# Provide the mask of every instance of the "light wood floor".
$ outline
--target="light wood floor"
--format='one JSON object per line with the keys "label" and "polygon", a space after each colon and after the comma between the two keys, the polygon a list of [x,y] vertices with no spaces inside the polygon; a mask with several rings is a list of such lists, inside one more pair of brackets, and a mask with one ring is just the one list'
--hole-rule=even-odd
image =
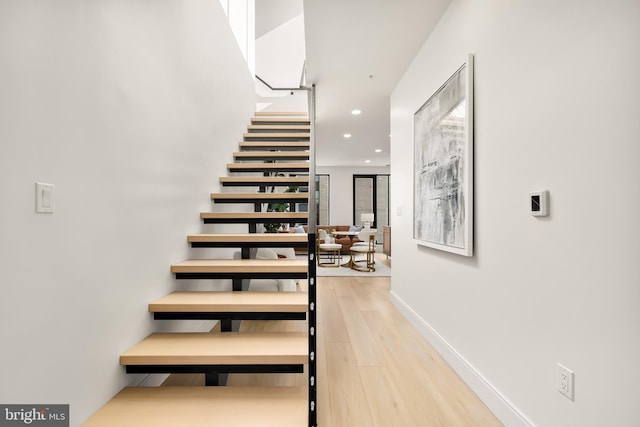
{"label": "light wood floor", "polygon": [[[322,427],[392,426],[449,427],[493,427],[502,425],[488,409],[408,322],[389,300],[390,277],[320,277],[318,283],[318,424]],[[259,386],[267,385],[305,386],[307,382],[306,375],[238,375],[230,375],[228,386],[252,385]],[[306,331],[305,321],[245,322],[241,328],[246,331],[273,330]],[[203,385],[203,376],[172,375],[164,385]]]}

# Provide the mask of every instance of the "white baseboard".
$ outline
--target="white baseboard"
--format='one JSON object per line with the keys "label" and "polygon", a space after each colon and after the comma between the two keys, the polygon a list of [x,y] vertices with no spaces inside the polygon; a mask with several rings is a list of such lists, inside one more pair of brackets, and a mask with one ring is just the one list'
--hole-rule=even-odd
{"label": "white baseboard", "polygon": [[[170,374],[148,374],[141,378],[139,382],[134,385],[137,387],[155,387],[159,386],[168,378]],[[205,333],[211,331],[218,321],[216,320],[206,320],[201,323],[199,327],[196,328],[194,332],[201,332]]]}
{"label": "white baseboard", "polygon": [[405,302],[391,290],[390,297],[392,302],[419,332],[449,364],[454,370],[477,395],[506,427],[534,427],[536,426],[508,400],[470,364],[460,354]]}

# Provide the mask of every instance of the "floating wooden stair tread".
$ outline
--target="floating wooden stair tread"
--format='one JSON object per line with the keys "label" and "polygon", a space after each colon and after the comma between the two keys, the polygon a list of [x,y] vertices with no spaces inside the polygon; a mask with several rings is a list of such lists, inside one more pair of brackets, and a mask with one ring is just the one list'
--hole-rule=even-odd
{"label": "floating wooden stair tread", "polygon": [[266,140],[270,139],[283,140],[302,140],[310,138],[310,133],[306,132],[255,132],[243,133],[243,138],[246,140],[253,139]]}
{"label": "floating wooden stair tread", "polygon": [[310,124],[309,118],[305,117],[267,117],[263,116],[261,117],[253,117],[251,120],[252,124],[274,124],[287,123],[306,124]]}
{"label": "floating wooden stair tread", "polygon": [[303,364],[308,361],[308,341],[306,332],[273,332],[251,333],[230,333],[156,333],[152,334],[122,354],[120,360],[120,365],[165,365],[264,365]]}
{"label": "floating wooden stair tread", "polygon": [[141,387],[137,388],[129,387],[124,389],[106,404],[85,423],[82,427],[175,427],[179,426],[200,427],[222,426],[227,427],[245,427],[249,426],[272,427],[300,427],[308,424],[308,396],[306,388],[280,387]]}
{"label": "floating wooden stair tread", "polygon": [[230,172],[305,172],[309,172],[309,163],[288,163],[238,163],[228,164],[227,167]]}
{"label": "floating wooden stair tread", "polygon": [[275,125],[271,124],[258,124],[254,125],[249,125],[247,128],[250,133],[257,132],[266,131],[264,132],[273,131],[285,131],[304,132],[310,130],[310,125],[306,125],[294,124],[295,125],[287,124],[279,124]]}
{"label": "floating wooden stair tread", "polygon": [[200,216],[204,223],[223,223],[227,224],[234,223],[252,223],[254,224],[268,222],[283,222],[306,223],[308,222],[308,213],[304,212],[240,212],[236,213],[232,212],[204,212],[200,214]]}
{"label": "floating wooden stair tread", "polygon": [[[187,237],[187,241],[191,243],[200,242],[213,242],[234,244],[235,243],[246,243],[250,245],[271,245],[279,244],[286,245],[297,245],[303,243],[308,243],[308,237],[307,233],[226,233],[224,234],[192,234]],[[231,261],[229,260],[220,260],[223,261]]]}
{"label": "floating wooden stair tread", "polygon": [[307,311],[308,303],[308,294],[303,292],[199,292],[174,292],[149,303],[149,311],[154,313],[161,312],[204,312],[208,311],[215,312],[278,312],[303,313]]}
{"label": "floating wooden stair tread", "polygon": [[245,234],[206,234],[188,235],[188,242],[195,247],[306,247],[308,243],[308,235],[305,233],[247,233]]}
{"label": "floating wooden stair tread", "polygon": [[234,159],[242,161],[255,161],[278,160],[309,160],[309,151],[281,151],[283,152],[275,151],[243,151],[241,152],[234,152]]}
{"label": "floating wooden stair tread", "polygon": [[154,319],[167,320],[181,319],[210,320],[230,319],[239,320],[305,320],[308,306],[308,295],[303,292],[253,292],[249,291],[225,292],[175,292],[159,299],[149,304],[149,311],[154,314]]}
{"label": "floating wooden stair tread", "polygon": [[309,198],[309,193],[281,192],[279,193],[211,193],[211,199],[216,203],[258,203],[281,202],[287,202],[291,201],[296,202],[306,202]]}
{"label": "floating wooden stair tread", "polygon": [[[300,258],[250,259],[256,255],[255,248],[308,248],[310,235],[303,233],[256,233],[256,224],[282,223],[287,224],[308,223],[309,217],[306,212],[202,212],[199,217],[206,223],[248,223],[251,233],[190,235],[186,238],[192,247],[239,248],[240,256],[233,259],[193,259],[173,264],[170,268],[176,279],[231,279],[234,292],[208,291],[174,292],[149,303],[148,309],[156,319],[221,320],[221,333],[153,333],[120,355],[120,363],[129,374],[204,374],[206,387],[126,387],[84,423],[84,427],[170,427],[179,426],[202,427],[216,426],[235,427],[296,427],[309,425],[314,415],[308,387],[223,387],[229,374],[303,374],[306,369],[313,387],[315,376],[315,337],[307,332],[238,332],[239,321],[250,320],[256,321],[285,320],[306,321],[315,328],[315,316],[307,316],[315,306],[314,295],[303,292],[255,292],[254,279],[307,279],[312,265],[309,260]],[[308,179],[312,125],[307,112],[257,112],[249,125],[237,152],[233,153],[236,163],[226,165],[233,177],[219,179],[222,187],[252,187],[243,192],[214,193],[210,195],[213,203],[251,203],[257,211],[266,203],[290,203],[293,211],[294,203],[309,203]],[[301,187],[300,192],[284,192],[284,187]],[[298,177],[289,177],[280,172],[293,172]],[[296,289],[290,280],[285,289]]]}
{"label": "floating wooden stair tread", "polygon": [[220,177],[220,183],[224,186],[291,186],[289,185],[298,186],[307,186],[309,182],[309,177]]}
{"label": "floating wooden stair tread", "polygon": [[308,113],[304,112],[266,112],[262,111],[264,112],[257,112],[256,111],[255,116],[265,117],[263,116],[276,116],[274,117],[283,116],[301,116],[308,117]]}
{"label": "floating wooden stair tread", "polygon": [[[288,258],[284,259],[222,259],[200,260],[188,260],[171,265],[171,273],[215,273],[228,275],[251,274],[267,273],[269,274],[302,273],[306,274],[308,266],[307,260],[301,259],[293,259]],[[190,242],[192,238],[198,238],[202,236],[189,236]]]}
{"label": "floating wooden stair tread", "polygon": [[282,151],[286,150],[290,151],[309,150],[311,144],[307,141],[243,141],[239,143],[239,148],[244,151],[257,150],[278,150]]}

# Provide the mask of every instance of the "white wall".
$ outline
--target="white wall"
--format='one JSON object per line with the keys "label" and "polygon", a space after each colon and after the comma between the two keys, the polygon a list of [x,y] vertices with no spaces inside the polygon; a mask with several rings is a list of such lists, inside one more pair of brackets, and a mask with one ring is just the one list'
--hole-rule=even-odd
{"label": "white wall", "polygon": [[[392,214],[394,266],[392,289],[399,304],[508,426],[525,425],[569,427],[640,426],[637,388],[640,381],[640,266],[640,225],[638,221],[640,172],[640,81],[636,78],[640,65],[640,3],[634,0],[594,1],[491,1],[455,0],[392,94],[391,104]],[[412,240],[412,151],[412,114],[454,72],[469,52],[475,53],[475,257],[467,258],[417,246]],[[528,214],[528,192],[548,188],[551,195],[551,217],[535,219]],[[561,363],[575,371],[575,403],[556,392],[556,363]],[[395,216],[398,205],[403,207],[403,216]]]}
{"label": "white wall", "polygon": [[256,38],[259,38],[281,25],[282,23],[287,21],[304,12],[303,4],[303,0],[270,0],[266,2],[259,1],[256,5],[256,27],[255,32]]}
{"label": "white wall", "polygon": [[330,225],[351,225],[353,222],[353,175],[376,174],[389,174],[389,167],[339,167],[319,166],[315,169],[317,174],[330,174]]}
{"label": "white wall", "polygon": [[[304,18],[302,12],[277,26],[256,40],[256,74],[273,88],[296,88],[300,86],[301,75],[306,56],[305,45]],[[303,91],[294,91],[272,90],[267,86],[256,79],[257,107],[257,111],[308,111],[307,93]],[[300,10],[302,6],[301,2],[275,2],[276,9],[281,8],[283,12],[291,8]],[[260,7],[263,12],[272,8],[263,6]],[[259,15],[258,20],[264,18]]]}
{"label": "white wall", "polygon": [[[210,192],[217,189],[216,177],[222,175],[254,108],[253,82],[218,1],[184,0],[86,2],[82,0],[5,0],[0,3],[0,251],[0,403],[70,403],[71,425],[76,427],[125,385],[141,382],[143,376],[127,376],[119,364],[118,355],[155,329],[194,330],[207,326],[201,322],[153,322],[146,303],[175,289],[221,286],[225,283],[177,284],[168,270],[171,263],[206,254],[187,247],[185,235],[203,230],[198,212],[211,209]],[[34,214],[36,181],[56,184],[56,209],[53,215]]]}
{"label": "white wall", "polygon": [[220,0],[221,5],[227,16],[228,20],[241,52],[244,57],[251,76],[255,75],[256,70],[255,57],[255,0]]}
{"label": "white wall", "polygon": [[256,72],[259,76],[273,87],[298,87],[304,62],[306,58],[304,24],[304,17],[301,12],[299,15],[285,22],[256,40]]}

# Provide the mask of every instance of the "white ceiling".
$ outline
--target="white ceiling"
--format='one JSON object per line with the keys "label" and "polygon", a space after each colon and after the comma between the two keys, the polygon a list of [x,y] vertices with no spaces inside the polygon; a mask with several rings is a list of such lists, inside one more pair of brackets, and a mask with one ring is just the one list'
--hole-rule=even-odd
{"label": "white ceiling", "polygon": [[[390,142],[390,123],[389,97],[397,83],[452,0],[304,0],[307,82],[316,84],[316,130],[317,164],[321,166],[384,166],[389,164]],[[355,108],[363,110],[361,116],[355,116],[350,113]],[[343,137],[344,133],[353,134],[349,140]],[[381,149],[381,153],[375,153],[375,149]]]}
{"label": "white ceiling", "polygon": [[[304,9],[304,24],[306,59],[307,84],[316,83],[316,161],[319,166],[387,166],[390,162],[390,121],[389,100],[391,92],[452,0],[256,0],[256,47],[265,50],[266,59],[256,55],[257,72],[274,86],[292,87],[297,85],[299,70],[296,60],[299,49],[293,49],[289,39],[300,37],[285,29]],[[281,67],[291,55],[289,66],[296,68],[294,78],[290,79],[283,75]],[[362,114],[356,117],[350,113],[354,109],[362,109]],[[289,82],[283,85],[274,73]],[[348,140],[342,136],[346,133],[353,135]]]}

